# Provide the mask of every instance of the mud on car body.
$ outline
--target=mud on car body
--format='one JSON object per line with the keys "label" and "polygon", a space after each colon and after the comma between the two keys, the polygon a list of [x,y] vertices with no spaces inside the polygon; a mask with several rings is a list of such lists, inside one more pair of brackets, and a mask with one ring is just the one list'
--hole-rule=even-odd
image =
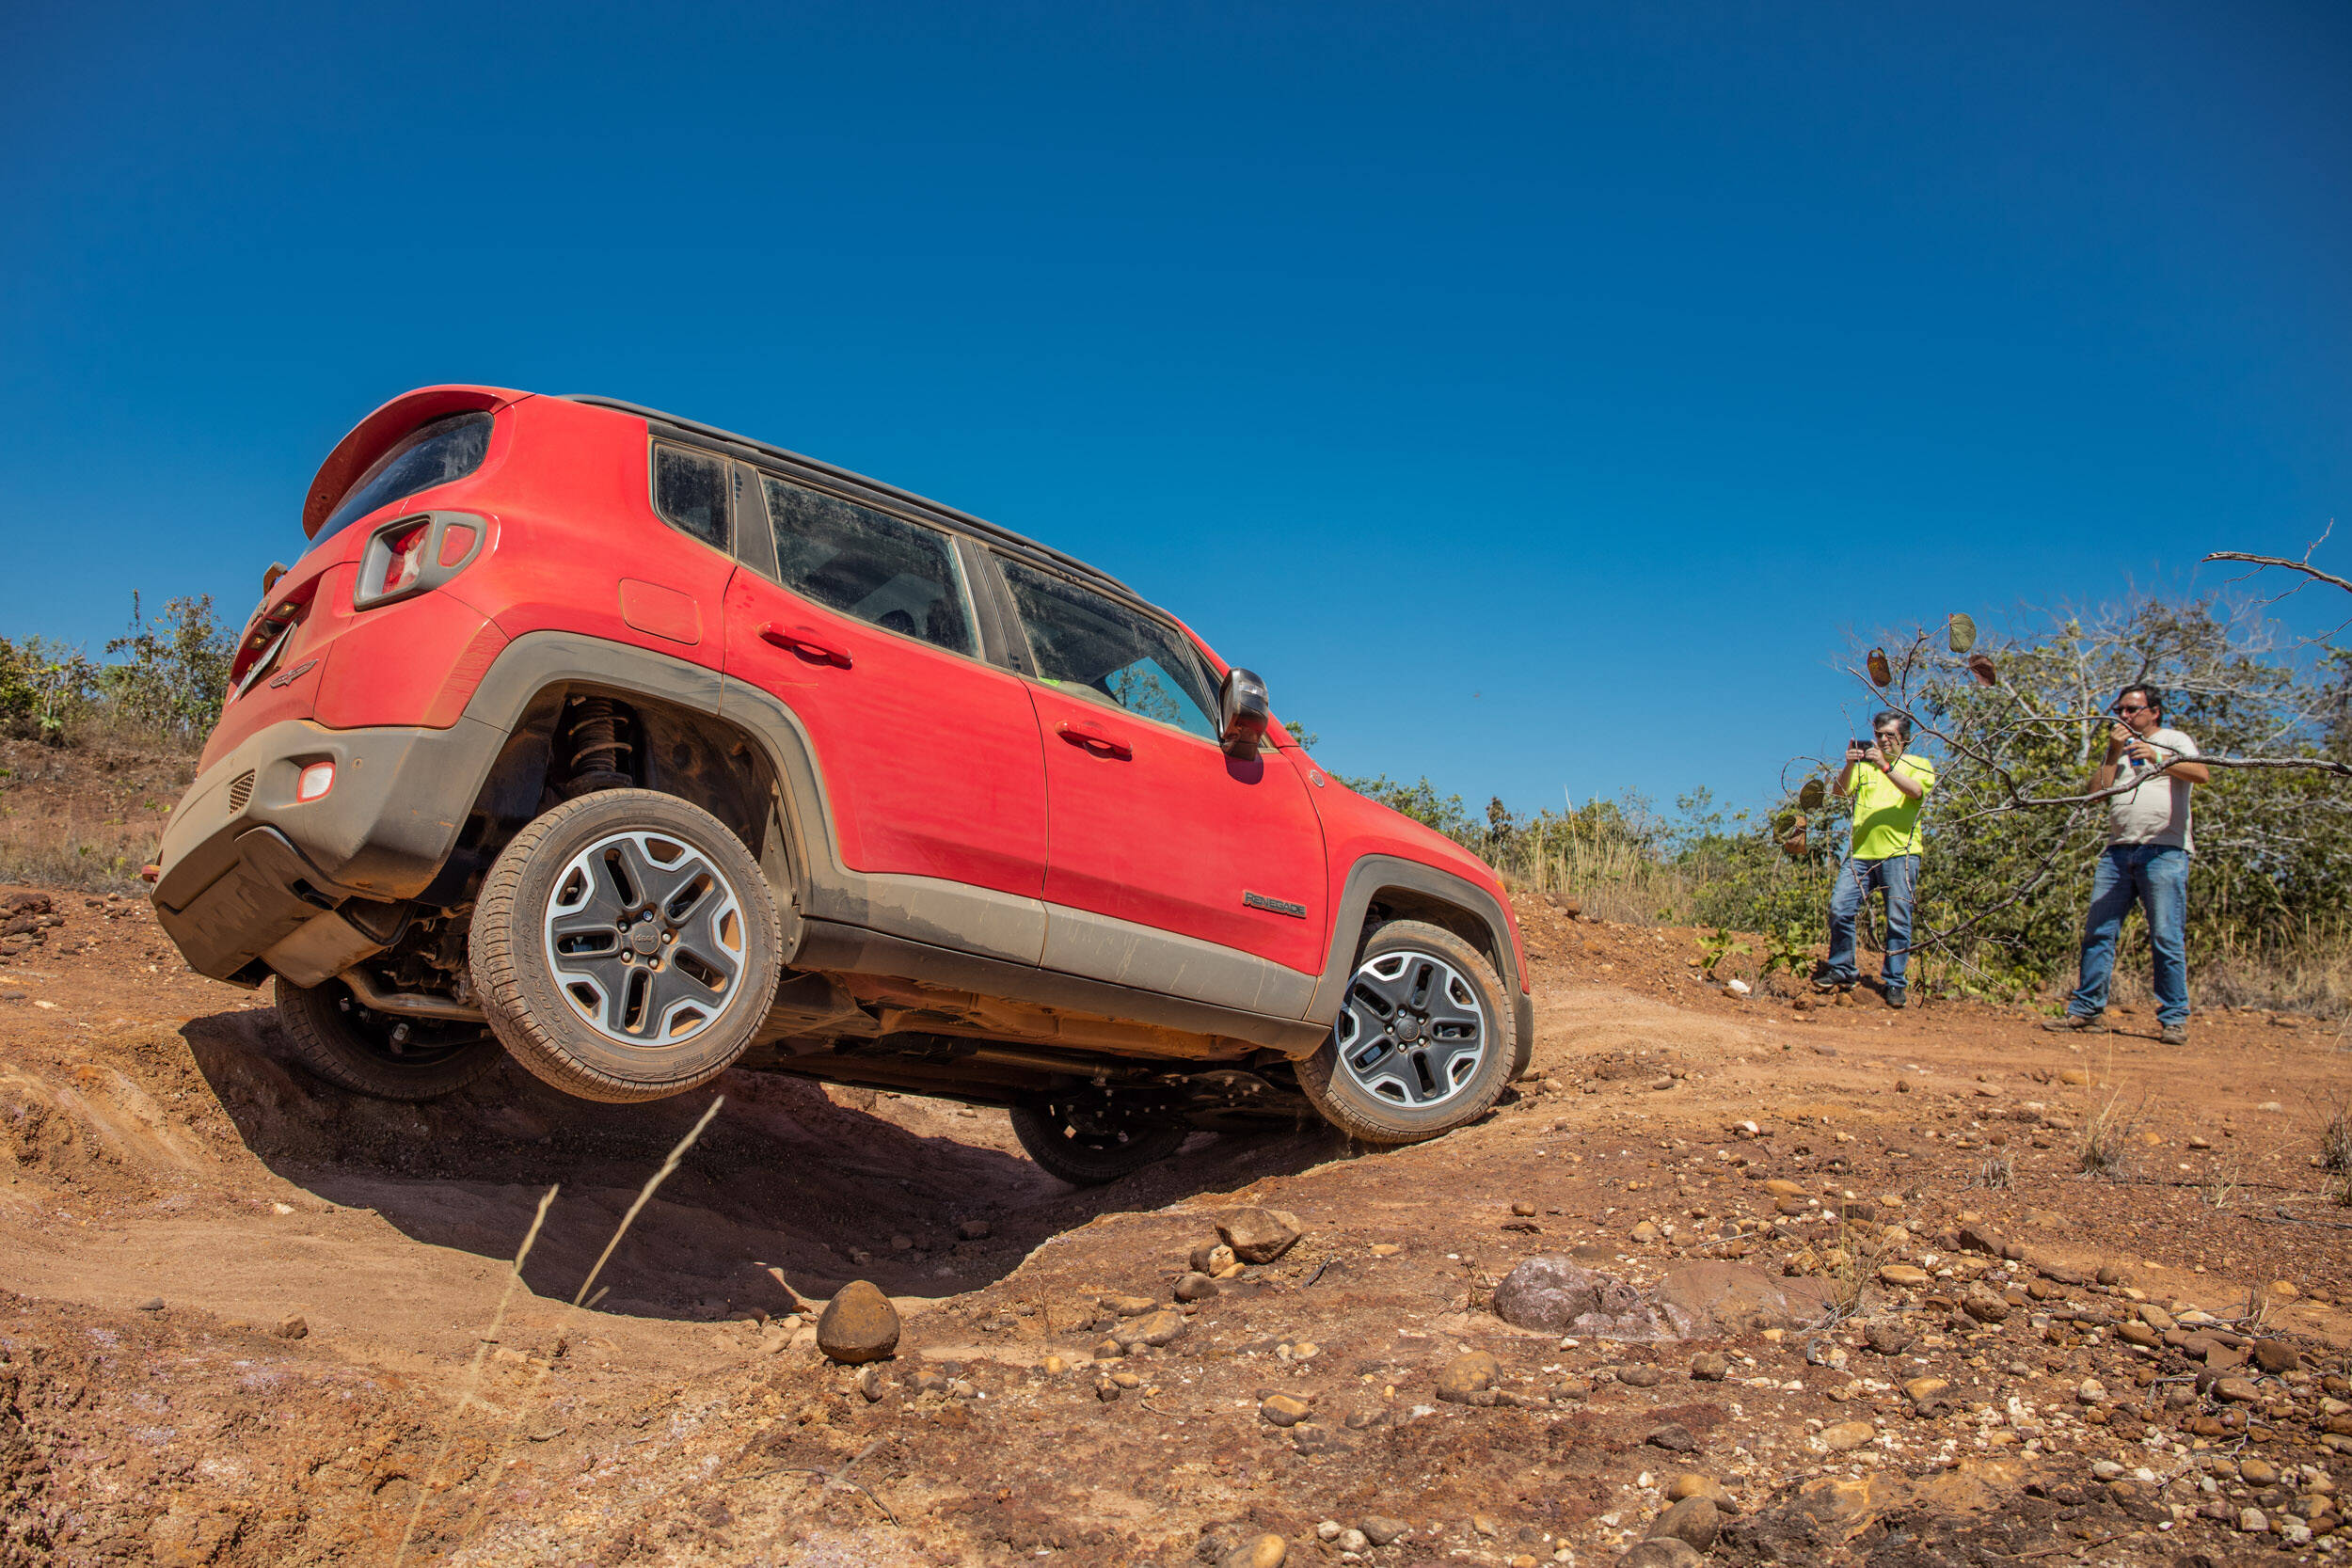
{"label": "mud on car body", "polygon": [[560,1089],[610,1101],[675,1095],[736,1066],[1005,1106],[1040,1164],[1071,1180],[1105,1180],[1173,1150],[1187,1132],[1316,1114],[1372,1143],[1429,1138],[1482,1114],[1528,1058],[1533,1016],[1516,926],[1494,873],[1457,845],[1335,783],[1294,744],[1251,673],[1230,667],[1179,621],[1086,563],[966,514],[786,450],[612,400],[446,385],[410,392],[370,414],[327,457],[306,500],[301,558],[272,572],[239,645],[224,713],[165,835],[153,898],[163,924],[197,971],[246,987],[273,979],[287,1031],[319,1072],[361,1093],[421,1099],[462,1087],[507,1053]]}

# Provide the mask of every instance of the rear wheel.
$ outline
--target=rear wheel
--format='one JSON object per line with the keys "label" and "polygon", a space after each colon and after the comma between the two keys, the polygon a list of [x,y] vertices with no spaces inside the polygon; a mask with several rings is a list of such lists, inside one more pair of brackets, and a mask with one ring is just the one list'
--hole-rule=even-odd
{"label": "rear wheel", "polygon": [[1484,1115],[1500,1096],[1517,1062],[1511,1010],[1500,981],[1481,953],[1449,930],[1416,921],[1393,921],[1380,927],[1365,944],[1328,1040],[1296,1068],[1301,1089],[1322,1116],[1351,1136],[1374,1144],[1401,1145],[1431,1139]]}
{"label": "rear wheel", "polygon": [[583,1099],[622,1103],[678,1094],[713,1079],[741,1054],[766,1013],[780,973],[781,923],[763,873],[739,839],[712,815],[678,798],[643,789],[603,790],[556,807],[527,826],[503,850],[485,878],[469,937],[473,982],[499,1039],[525,1068],[555,1087]]}
{"label": "rear wheel", "polygon": [[1012,1129],[1029,1156],[1048,1173],[1073,1185],[1089,1186],[1108,1183],[1176,1152],[1191,1131],[1183,1124],[1122,1116],[1098,1103],[1047,1100],[1015,1105],[1009,1112]]}
{"label": "rear wheel", "polygon": [[274,981],[279,1022],[306,1066],[340,1086],[376,1098],[412,1101],[429,1101],[464,1088],[496,1068],[502,1054],[499,1043],[483,1024],[400,1017],[365,1007],[341,980],[305,988],[279,976]]}

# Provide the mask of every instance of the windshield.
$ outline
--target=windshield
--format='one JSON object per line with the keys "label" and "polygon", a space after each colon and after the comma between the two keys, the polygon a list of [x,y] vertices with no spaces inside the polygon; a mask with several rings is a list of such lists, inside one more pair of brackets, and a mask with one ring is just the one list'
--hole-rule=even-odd
{"label": "windshield", "polygon": [[470,411],[436,420],[410,433],[378,458],[357,482],[322,526],[311,547],[325,543],[357,519],[400,499],[468,475],[480,466],[486,452],[493,419],[487,411]]}

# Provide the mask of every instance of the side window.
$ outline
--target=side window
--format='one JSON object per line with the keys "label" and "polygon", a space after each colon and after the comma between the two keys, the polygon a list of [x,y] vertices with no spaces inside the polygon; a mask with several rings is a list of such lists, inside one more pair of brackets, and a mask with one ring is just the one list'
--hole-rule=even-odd
{"label": "side window", "polygon": [[950,539],[940,531],[768,476],[763,485],[774,533],[780,579],[785,586],[822,605],[892,631],[966,655],[976,651],[973,619]]}
{"label": "side window", "polygon": [[1177,727],[1204,739],[1214,740],[1218,733],[1211,716],[1216,705],[1198,658],[1175,632],[1109,597],[1016,562],[999,558],[1041,678],[1050,684]]}
{"label": "side window", "polygon": [[675,528],[724,552],[730,548],[727,498],[728,477],[726,461],[715,455],[658,443],[653,447],[653,495],[656,513]]}

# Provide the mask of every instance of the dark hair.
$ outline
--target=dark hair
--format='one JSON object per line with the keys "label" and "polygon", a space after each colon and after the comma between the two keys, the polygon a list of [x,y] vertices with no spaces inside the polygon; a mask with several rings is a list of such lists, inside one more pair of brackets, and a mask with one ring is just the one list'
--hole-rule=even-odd
{"label": "dark hair", "polygon": [[2122,688],[2119,692],[2117,702],[2119,706],[2123,699],[2136,692],[2141,695],[2147,706],[2160,715],[2165,711],[2165,704],[2161,694],[2154,687],[2142,683],[2135,683]]}
{"label": "dark hair", "polygon": [[1891,721],[1899,726],[1903,743],[1907,746],[1912,735],[1912,724],[1907,716],[1898,710],[1880,710],[1873,716],[1872,726],[1874,730]]}

